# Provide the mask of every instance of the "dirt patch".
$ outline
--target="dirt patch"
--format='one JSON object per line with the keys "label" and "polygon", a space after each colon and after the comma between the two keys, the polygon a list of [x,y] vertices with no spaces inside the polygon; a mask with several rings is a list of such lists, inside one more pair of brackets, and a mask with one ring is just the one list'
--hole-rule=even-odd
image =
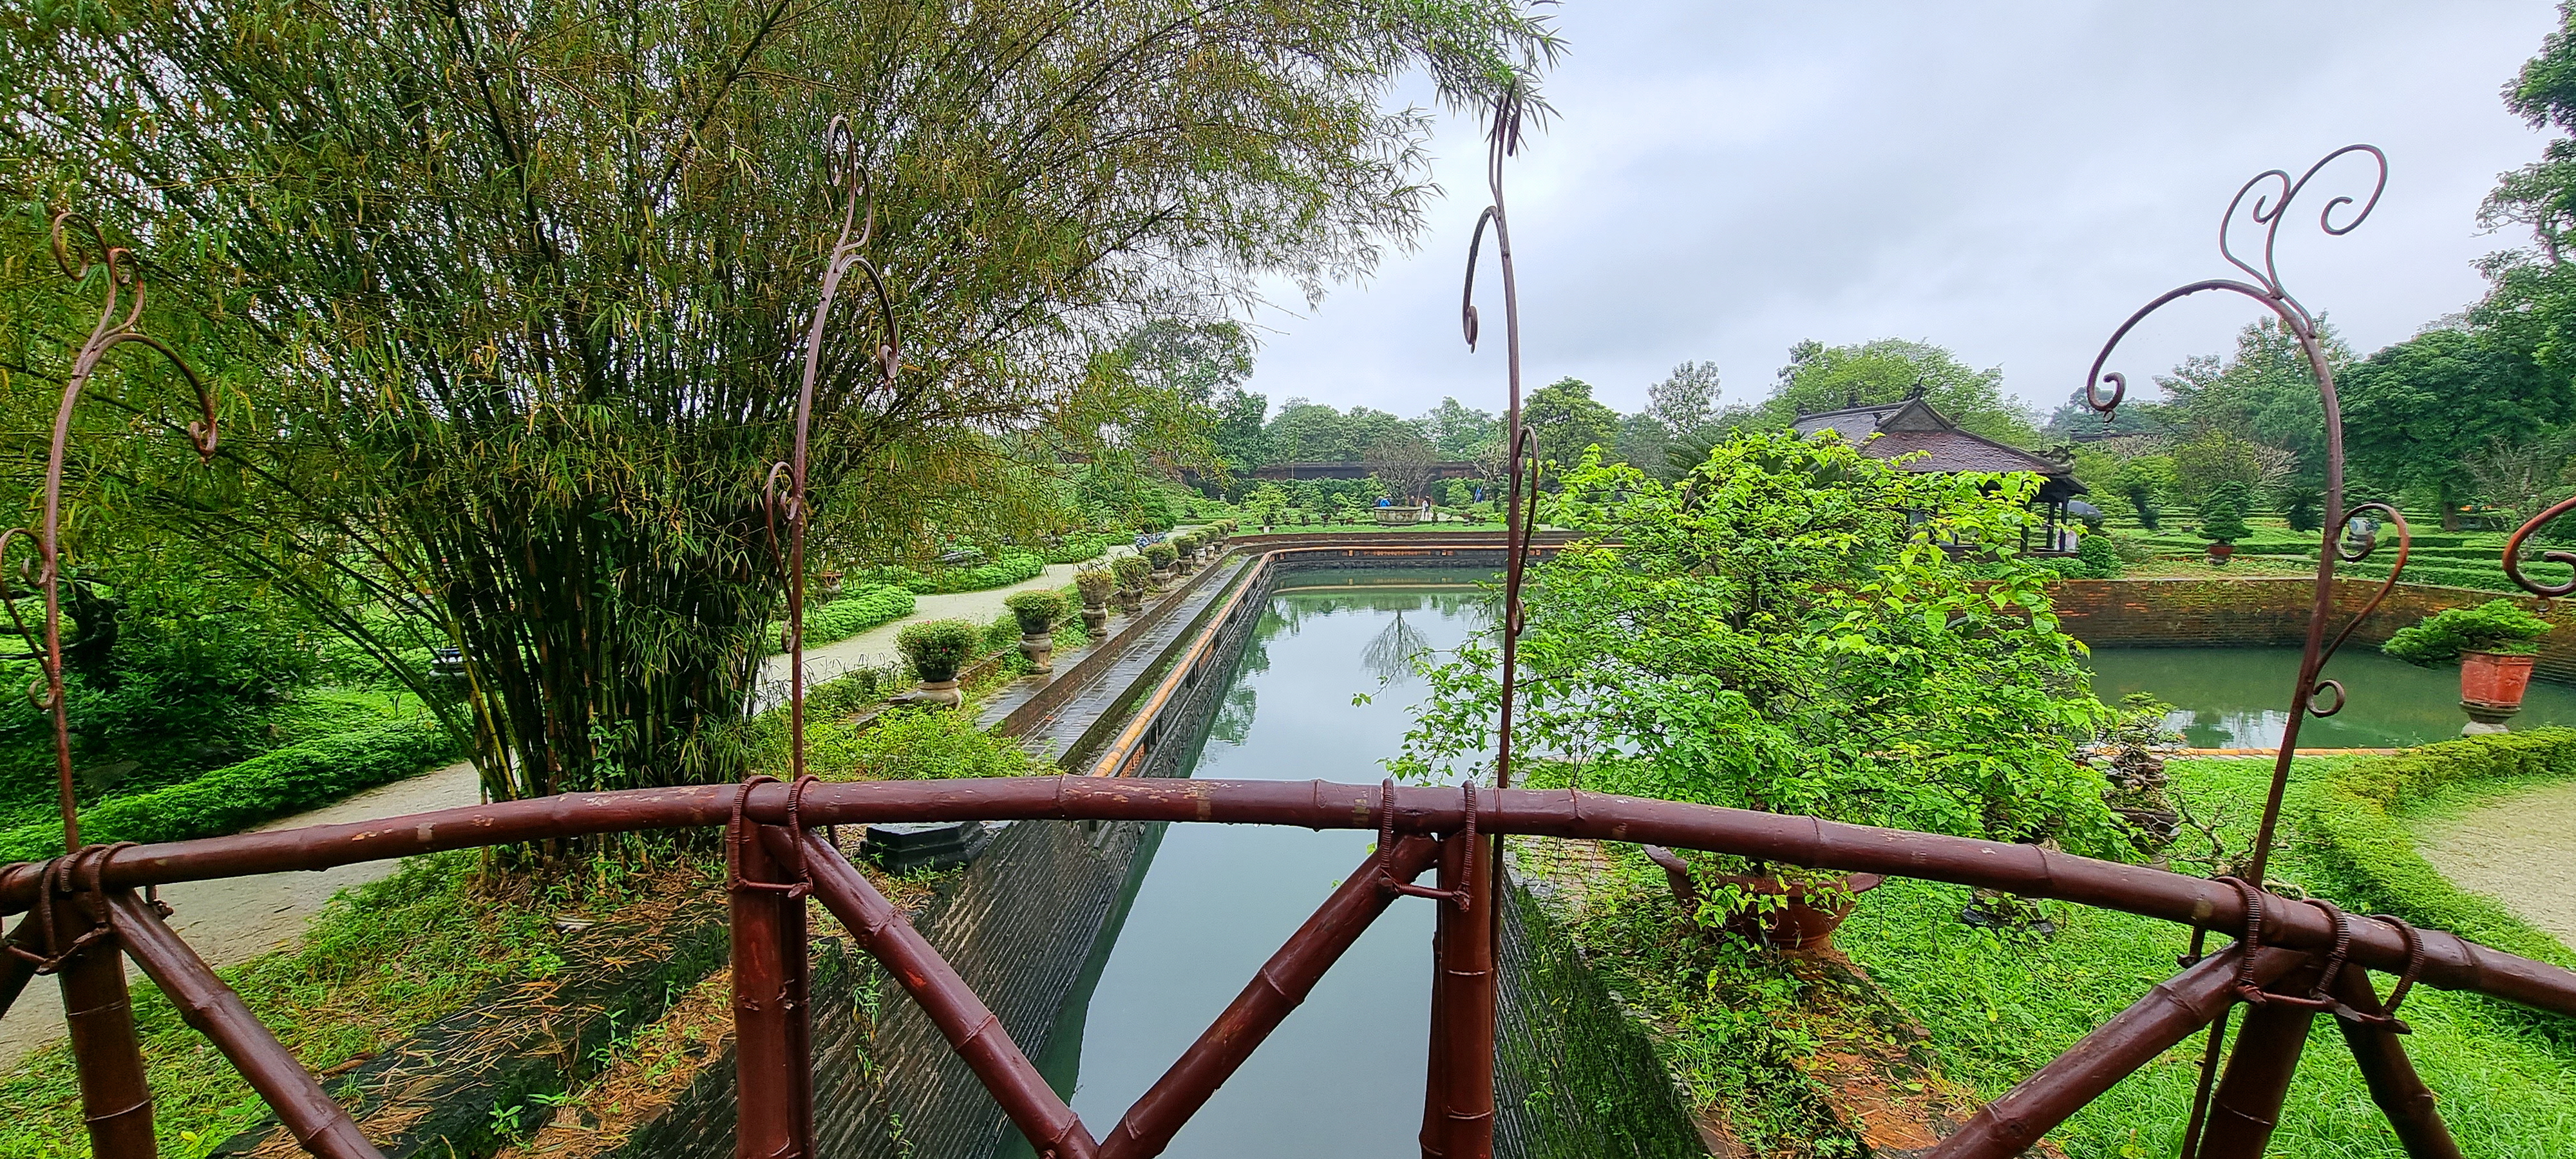
{"label": "dirt patch", "polygon": [[2419,829],[2418,849],[2428,862],[2461,888],[2493,897],[2522,919],[2572,945],[2576,945],[2576,893],[2565,886],[2576,874],[2576,781],[2519,793],[2485,804],[2458,818],[2434,823]]}

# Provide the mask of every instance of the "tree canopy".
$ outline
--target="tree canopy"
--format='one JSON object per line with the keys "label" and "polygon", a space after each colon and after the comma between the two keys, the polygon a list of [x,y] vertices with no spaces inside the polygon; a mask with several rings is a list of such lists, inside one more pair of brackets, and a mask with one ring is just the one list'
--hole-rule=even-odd
{"label": "tree canopy", "polygon": [[1835,410],[1858,405],[1899,401],[1919,388],[1930,405],[1965,431],[2017,446],[2034,446],[2039,438],[2021,404],[2002,395],[2002,369],[1972,370],[1945,348],[1917,341],[1883,338],[1860,344],[1831,347],[1809,340],[1792,347],[1790,362],[1780,370],[1772,392],[1762,405],[1761,420],[1768,426],[1787,427],[1801,414]]}
{"label": "tree canopy", "polygon": [[1532,392],[1523,402],[1523,422],[1531,431],[1540,457],[1564,469],[1581,460],[1587,450],[1596,446],[1614,452],[1620,441],[1621,419],[1616,411],[1594,399],[1590,383],[1568,376]]}

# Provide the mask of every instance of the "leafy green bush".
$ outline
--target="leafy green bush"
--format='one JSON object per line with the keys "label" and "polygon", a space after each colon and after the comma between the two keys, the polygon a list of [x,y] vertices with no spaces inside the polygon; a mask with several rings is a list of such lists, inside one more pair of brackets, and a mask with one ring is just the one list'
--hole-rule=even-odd
{"label": "leafy green bush", "polygon": [[1168,570],[1177,559],[1177,550],[1169,540],[1148,545],[1143,554],[1155,571]]}
{"label": "leafy green bush", "polygon": [[1170,537],[1169,541],[1177,555],[1188,555],[1196,552],[1203,544],[1202,536],[1199,532],[1191,531],[1178,533]]}
{"label": "leafy green bush", "polygon": [[907,589],[891,586],[873,586],[827,603],[808,616],[805,643],[810,646],[834,643],[884,623],[911,615],[917,607],[913,593]]}
{"label": "leafy green bush", "polygon": [[1120,556],[1112,561],[1111,568],[1119,586],[1130,591],[1142,590],[1149,577],[1154,565],[1146,557],[1137,555]]}
{"label": "leafy green bush", "polygon": [[2123,572],[2123,562],[2110,536],[2101,534],[2087,534],[2080,539],[2077,552],[2073,558],[2054,561],[2059,574],[2069,578],[2094,579],[2115,579]]}
{"label": "leafy green bush", "polygon": [[1011,740],[983,730],[966,714],[913,707],[894,707],[877,717],[868,728],[834,732],[816,739],[812,765],[825,779],[932,779],[1022,776],[1054,771]]}
{"label": "leafy green bush", "polygon": [[2552,625],[2509,600],[2500,599],[2472,608],[2447,609],[2393,634],[2380,650],[2386,655],[2421,667],[2456,659],[2463,652],[2475,651],[2514,655],[2535,654],[2537,638],[2549,631]]}
{"label": "leafy green bush", "polygon": [[2253,534],[2244,517],[2251,503],[2250,491],[2243,483],[2231,480],[2214,485],[2199,505],[2200,519],[2199,534],[2204,538],[2216,543],[2230,543]]}
{"label": "leafy green bush", "polygon": [[1096,559],[1107,551],[1111,541],[1107,536],[1086,533],[1068,536],[1062,544],[1047,550],[1044,554],[1044,561],[1049,564],[1065,564],[1080,563]]}
{"label": "leafy green bush", "polygon": [[1118,577],[1111,568],[1094,566],[1082,569],[1075,574],[1075,583],[1086,604],[1096,605],[1104,601],[1118,585]]}
{"label": "leafy green bush", "polygon": [[1027,591],[1013,594],[1004,601],[1005,606],[1016,620],[1018,628],[1024,636],[1040,636],[1048,634],[1056,623],[1065,616],[1065,602],[1062,596],[1053,591]]}
{"label": "leafy green bush", "polygon": [[1024,582],[1043,573],[1048,561],[1040,555],[1024,552],[1006,552],[994,561],[975,566],[941,569],[925,573],[889,568],[873,571],[870,576],[883,582],[898,583],[917,594],[950,594],[984,590]]}
{"label": "leafy green bush", "polygon": [[898,634],[897,643],[918,676],[925,681],[943,681],[955,679],[959,670],[975,655],[982,641],[982,630],[971,621],[960,619],[939,619],[908,624]]}
{"label": "leafy green bush", "polygon": [[2420,747],[2389,758],[2360,762],[2330,773],[2300,798],[2297,818],[2302,850],[2328,868],[2334,880],[2328,884],[2349,908],[2381,910],[2506,951],[2575,968],[2576,953],[2489,898],[2460,889],[2417,853],[2414,839],[2398,818],[2449,788],[2482,781],[2576,777],[2576,729],[2542,728],[2521,732],[2467,738]]}
{"label": "leafy green bush", "polygon": [[[408,777],[456,756],[454,740],[432,721],[392,725],[306,741],[212,771],[186,782],[151,792],[113,798],[85,811],[80,821],[85,840],[163,842],[223,834],[329,802],[367,788]],[[49,857],[62,851],[60,823],[25,824],[0,834],[0,863]]]}

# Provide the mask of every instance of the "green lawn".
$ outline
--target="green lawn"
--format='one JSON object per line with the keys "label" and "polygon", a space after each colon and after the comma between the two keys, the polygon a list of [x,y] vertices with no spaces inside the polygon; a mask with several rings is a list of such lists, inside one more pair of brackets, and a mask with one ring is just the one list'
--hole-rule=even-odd
{"label": "green lawn", "polygon": [[[2174,958],[2188,946],[2186,932],[2169,923],[2057,903],[2046,907],[2061,931],[2048,942],[2005,940],[1958,923],[1966,889],[1914,881],[1893,881],[1865,899],[1838,942],[1931,1030],[1948,1074],[1988,1098],[2001,1093],[2178,969]],[[2481,998],[2418,988],[2403,1011],[2415,1030],[2407,1045],[2426,1080],[2440,1096],[2453,1132],[2474,1155],[2523,1157],[2563,1156],[2576,1129],[2576,1025]],[[2401,1155],[2330,1025],[2319,1023],[2268,1155],[2291,1159]],[[2203,1040],[2197,1036],[2132,1076],[2073,1118],[2054,1136],[2070,1156],[2126,1158],[2175,1154],[2192,1093]],[[2173,761],[2174,789],[2197,802],[2228,801],[2233,842],[2246,843],[2269,769],[2268,761]],[[2271,877],[2333,892],[2292,839],[2276,852]],[[2293,777],[2311,778],[2331,766],[2326,759],[2302,760]]]}

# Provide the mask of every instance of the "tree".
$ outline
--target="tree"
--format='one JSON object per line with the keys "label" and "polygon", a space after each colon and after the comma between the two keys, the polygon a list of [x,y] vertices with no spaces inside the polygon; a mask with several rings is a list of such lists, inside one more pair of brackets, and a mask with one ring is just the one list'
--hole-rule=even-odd
{"label": "tree", "polygon": [[[1719,369],[1714,361],[1686,361],[1676,365],[1666,378],[1650,387],[1646,413],[1674,435],[1687,435],[1711,426],[1719,416],[1718,401],[1721,391]],[[1642,466],[1645,460],[1631,459]]]}
{"label": "tree", "polygon": [[2564,380],[2515,350],[2494,330],[2440,329],[2385,348],[2350,369],[2340,382],[2348,452],[2356,469],[2388,489],[2416,488],[2441,509],[2444,529],[2457,529],[2459,506],[2477,494],[2469,460],[2497,441],[2520,442],[2548,432],[2576,415],[2576,404]]}
{"label": "tree", "polygon": [[2164,434],[2170,430],[2171,419],[2166,408],[2153,402],[2135,399],[2124,400],[2114,412],[2107,416],[2093,408],[2085,389],[2077,388],[2051,413],[2041,430],[2047,437],[2064,440],[2085,439],[2119,436]]}
{"label": "tree", "polygon": [[2177,491],[2186,502],[2198,507],[2218,485],[2233,483],[2249,490],[2265,481],[2264,461],[2259,446],[2224,430],[2211,429],[2175,446],[2171,454],[2172,475]]}
{"label": "tree", "polygon": [[[2325,472],[2325,427],[2321,395],[2311,365],[2295,335],[2268,316],[2240,329],[2234,352],[2224,361],[2211,356],[2194,356],[2157,381],[2168,399],[2159,412],[2180,430],[2194,434],[2217,431],[2260,446],[2278,448],[2292,457],[2292,473],[2307,485],[2321,487]],[[2326,320],[2319,320],[2319,344],[2328,367],[2339,375],[2355,356]]]}
{"label": "tree", "polygon": [[1673,436],[1667,426],[1652,414],[1642,412],[1621,418],[1614,458],[1663,478]]}
{"label": "tree", "polygon": [[1268,406],[1266,396],[1236,387],[1228,388],[1216,396],[1211,407],[1214,413],[1212,439],[1218,457],[1232,474],[1239,476],[1271,461],[1264,427]]}
{"label": "tree", "polygon": [[1436,452],[1432,444],[1408,425],[1382,435],[1369,446],[1364,458],[1372,477],[1379,481],[1390,498],[1409,504],[1427,496],[1431,485]]}
{"label": "tree", "polygon": [[1474,461],[1489,453],[1490,446],[1500,439],[1500,422],[1494,414],[1462,405],[1453,397],[1444,397],[1441,403],[1416,421],[1443,459],[1453,461]]}
{"label": "tree", "polygon": [[1770,397],[1762,405],[1761,420],[1770,427],[1788,427],[1799,415],[1842,409],[1849,406],[1900,401],[1919,389],[1930,405],[1962,429],[2015,446],[2037,447],[2039,438],[2022,406],[2001,395],[2002,369],[1972,370],[1946,349],[1926,343],[1889,338],[1852,346],[1826,347],[1809,339],[1796,345]]}
{"label": "tree", "polygon": [[[1767,433],[1732,439],[1680,484],[1662,483],[1629,466],[1575,469],[1543,517],[1588,537],[1536,568],[1519,655],[1528,672],[1518,724],[1525,778],[1574,776],[1591,789],[2014,841],[2052,840],[2076,850],[2108,850],[2118,843],[2099,776],[2073,759],[2073,742],[2104,714],[2087,693],[2083,646],[2061,628],[2046,593],[2057,573],[2015,552],[2037,476],[1911,473],[1842,443]],[[1489,630],[1428,671],[1431,693],[1396,765],[1406,775],[1442,778],[1487,753],[1498,701],[1499,640]],[[1974,559],[1952,555],[1943,541],[1999,545]]]}
{"label": "tree", "polygon": [[1539,456],[1563,469],[1573,466],[1590,447],[1599,446],[1607,452],[1617,447],[1620,421],[1618,413],[1593,398],[1590,384],[1568,376],[1532,393],[1524,402],[1523,422],[1532,432]]}
{"label": "tree", "polygon": [[2142,455],[2124,461],[2114,474],[2111,490],[2131,505],[2133,514],[2148,531],[2160,529],[2161,513],[2165,500],[2177,490],[2176,475],[2173,459],[2162,455]]}
{"label": "tree", "polygon": [[[822,339],[811,448],[818,533],[882,557],[923,551],[956,526],[1004,527],[1045,511],[1055,453],[1192,437],[1189,406],[1100,356],[1134,319],[1242,298],[1261,276],[1287,276],[1311,293],[1372,268],[1384,244],[1416,236],[1430,189],[1420,162],[1428,124],[1380,105],[1418,67],[1452,100],[1478,96],[1554,54],[1545,27],[1498,0],[1442,5],[1302,0],[1210,13],[1162,0],[1108,7],[1036,0],[942,6],[871,0],[835,5],[466,7],[411,1],[290,8],[222,1],[7,22],[0,90],[20,115],[0,143],[8,203],[103,205],[122,233],[148,239],[160,303],[203,321],[187,345],[217,377],[233,428],[225,495],[170,493],[147,502],[290,577],[282,558],[330,560],[389,600],[428,598],[472,665],[477,759],[493,797],[738,778],[751,755],[742,721],[782,588],[760,481],[788,452],[805,331],[849,170],[869,177],[874,261],[903,330],[901,366],[885,380],[866,286],[850,285]],[[7,226],[13,254],[34,242],[23,219]]]}
{"label": "tree", "polygon": [[2252,534],[2244,519],[2252,499],[2248,485],[2238,480],[2230,479],[2216,483],[2198,501],[2199,535],[2218,543],[2232,543]]}

